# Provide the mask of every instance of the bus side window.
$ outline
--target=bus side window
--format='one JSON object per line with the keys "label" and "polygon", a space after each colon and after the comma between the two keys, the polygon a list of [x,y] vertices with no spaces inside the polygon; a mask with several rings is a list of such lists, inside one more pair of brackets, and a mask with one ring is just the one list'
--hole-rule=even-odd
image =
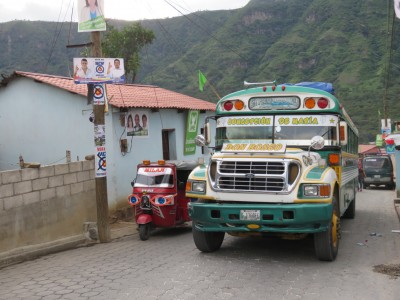
{"label": "bus side window", "polygon": [[340,144],[344,146],[345,145],[347,145],[348,141],[348,132],[347,123],[343,121],[340,121],[340,127],[339,131],[340,139]]}

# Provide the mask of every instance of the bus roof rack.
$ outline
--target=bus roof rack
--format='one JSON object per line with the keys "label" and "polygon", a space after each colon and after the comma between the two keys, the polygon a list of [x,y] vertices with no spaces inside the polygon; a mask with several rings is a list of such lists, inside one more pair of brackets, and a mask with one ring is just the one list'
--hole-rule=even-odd
{"label": "bus roof rack", "polygon": [[275,86],[276,84],[276,80],[272,81],[266,82],[260,82],[252,83],[245,81],[244,82],[244,86],[247,88],[251,86]]}

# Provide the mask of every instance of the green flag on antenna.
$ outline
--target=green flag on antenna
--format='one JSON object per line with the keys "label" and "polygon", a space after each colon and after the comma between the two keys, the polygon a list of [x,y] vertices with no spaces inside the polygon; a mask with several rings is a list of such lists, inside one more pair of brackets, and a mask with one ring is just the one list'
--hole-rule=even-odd
{"label": "green flag on antenna", "polygon": [[204,74],[199,70],[198,77],[199,75],[199,89],[202,93],[203,91],[204,86],[207,81],[207,80]]}

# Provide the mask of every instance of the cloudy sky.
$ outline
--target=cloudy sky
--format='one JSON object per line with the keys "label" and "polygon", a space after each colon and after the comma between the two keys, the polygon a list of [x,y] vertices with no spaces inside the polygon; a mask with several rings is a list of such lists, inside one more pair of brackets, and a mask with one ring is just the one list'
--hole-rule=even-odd
{"label": "cloudy sky", "polygon": [[[185,14],[198,11],[203,11],[231,9],[235,9],[245,6],[250,0],[104,0],[104,9],[106,18],[126,20],[134,20],[151,19],[172,17],[182,15],[176,9]],[[77,21],[77,16],[76,12],[77,0],[0,0],[0,22],[6,22],[14,20],[33,20],[56,21],[70,21],[72,16],[72,21]]]}

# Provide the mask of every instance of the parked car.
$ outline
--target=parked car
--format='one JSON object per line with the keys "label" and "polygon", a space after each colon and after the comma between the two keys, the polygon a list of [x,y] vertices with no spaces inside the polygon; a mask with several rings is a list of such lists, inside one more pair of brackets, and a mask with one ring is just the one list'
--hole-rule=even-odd
{"label": "parked car", "polygon": [[385,185],[386,188],[391,189],[395,189],[395,184],[393,170],[393,165],[391,159],[389,155],[373,155],[364,157],[362,165],[365,176],[364,179],[364,189],[372,185],[376,186]]}

